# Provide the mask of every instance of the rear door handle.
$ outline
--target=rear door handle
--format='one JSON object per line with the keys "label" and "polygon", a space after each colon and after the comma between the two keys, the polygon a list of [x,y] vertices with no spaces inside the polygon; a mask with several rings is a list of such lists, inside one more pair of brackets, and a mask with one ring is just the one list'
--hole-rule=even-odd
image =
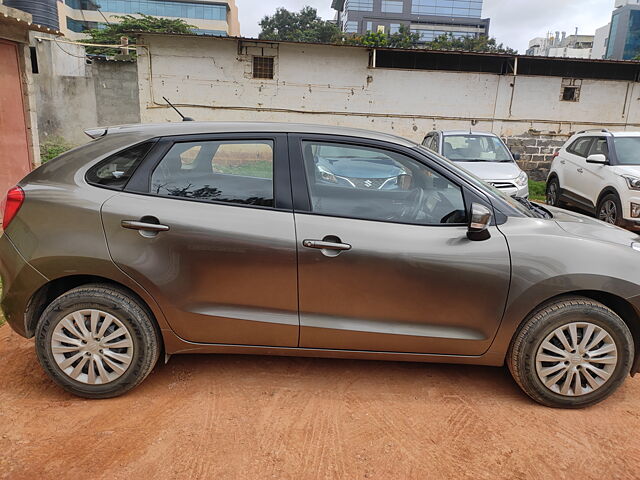
{"label": "rear door handle", "polygon": [[158,232],[167,231],[171,228],[169,226],[160,224],[131,220],[122,220],[121,225],[124,228],[136,230],[140,230],[154,232]]}
{"label": "rear door handle", "polygon": [[565,164],[566,163],[565,160],[560,160],[561,165],[562,164]]}
{"label": "rear door handle", "polygon": [[327,241],[321,240],[315,240],[307,239],[302,242],[304,247],[325,250],[346,251],[352,248],[350,244],[334,242]]}
{"label": "rear door handle", "polygon": [[582,168],[578,168],[577,171],[579,173],[583,173],[583,169]]}

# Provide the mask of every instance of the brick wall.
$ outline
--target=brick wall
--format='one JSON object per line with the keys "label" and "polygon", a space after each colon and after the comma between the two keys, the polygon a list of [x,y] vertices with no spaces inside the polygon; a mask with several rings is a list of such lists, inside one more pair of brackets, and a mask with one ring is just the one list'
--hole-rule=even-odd
{"label": "brick wall", "polygon": [[532,180],[544,181],[547,177],[553,157],[553,154],[562,147],[569,137],[569,135],[546,134],[531,130],[520,135],[508,137],[504,139],[507,145],[513,153],[519,153],[521,157],[518,163],[523,170],[527,172]]}

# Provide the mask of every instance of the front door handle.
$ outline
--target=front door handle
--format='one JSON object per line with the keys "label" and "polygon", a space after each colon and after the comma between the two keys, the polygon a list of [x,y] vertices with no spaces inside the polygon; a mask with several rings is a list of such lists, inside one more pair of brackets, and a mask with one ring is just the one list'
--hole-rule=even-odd
{"label": "front door handle", "polygon": [[169,226],[165,225],[140,221],[130,220],[122,220],[121,225],[123,228],[153,232],[160,232],[167,231],[171,228]]}
{"label": "front door handle", "polygon": [[304,247],[325,250],[344,251],[352,249],[351,245],[344,243],[336,242],[321,240],[315,240],[307,239],[302,242]]}

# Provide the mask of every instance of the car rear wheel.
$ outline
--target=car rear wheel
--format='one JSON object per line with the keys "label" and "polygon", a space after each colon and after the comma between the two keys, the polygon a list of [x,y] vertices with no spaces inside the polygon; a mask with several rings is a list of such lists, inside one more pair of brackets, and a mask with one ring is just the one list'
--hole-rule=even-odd
{"label": "car rear wheel", "polygon": [[623,222],[622,209],[621,203],[619,197],[615,194],[609,194],[602,198],[597,207],[597,215],[598,219],[611,224],[622,226]]}
{"label": "car rear wheel", "polygon": [[560,199],[561,191],[559,183],[557,177],[551,178],[547,184],[546,193],[546,203],[551,206],[558,207],[562,206]]}
{"label": "car rear wheel", "polygon": [[70,290],[54,300],[43,312],[36,329],[36,349],[39,361],[48,375],[65,390],[85,398],[107,398],[121,395],[139,384],[151,372],[159,357],[160,339],[149,313],[139,302],[126,292],[116,287],[101,285],[86,285]]}
{"label": "car rear wheel", "polygon": [[623,382],[629,373],[634,353],[633,339],[627,326],[621,318],[601,303],[583,297],[570,297],[548,304],[531,315],[519,329],[512,342],[507,359],[509,368],[516,382],[532,399],[546,406],[568,408],[582,408],[598,403],[613,393]]}

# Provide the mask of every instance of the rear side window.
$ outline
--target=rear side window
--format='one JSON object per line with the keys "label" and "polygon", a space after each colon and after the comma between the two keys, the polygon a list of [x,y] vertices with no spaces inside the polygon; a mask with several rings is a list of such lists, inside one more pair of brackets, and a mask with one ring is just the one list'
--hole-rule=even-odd
{"label": "rear side window", "polygon": [[236,204],[264,206],[274,207],[273,169],[273,140],[243,140],[239,141],[207,141],[175,143],[153,172],[151,180],[151,193],[162,196],[175,197],[194,200],[222,202]]}
{"label": "rear side window", "polygon": [[567,149],[568,152],[586,158],[593,137],[582,137],[573,142]]}
{"label": "rear side window", "polygon": [[90,169],[87,173],[86,178],[87,182],[94,185],[117,189],[123,189],[130,177],[152,147],[153,142],[145,142],[117,153]]}

